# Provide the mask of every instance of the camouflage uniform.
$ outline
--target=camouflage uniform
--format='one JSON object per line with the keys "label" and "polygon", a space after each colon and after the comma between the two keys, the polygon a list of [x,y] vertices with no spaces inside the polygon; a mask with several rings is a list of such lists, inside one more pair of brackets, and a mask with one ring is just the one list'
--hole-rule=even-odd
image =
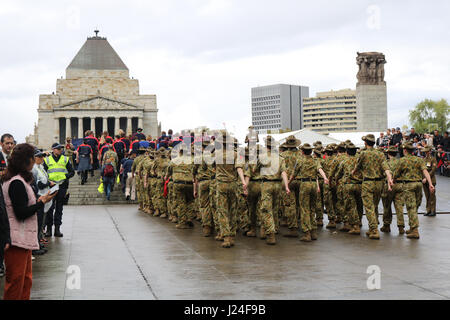
{"label": "camouflage uniform", "polygon": [[[164,196],[164,187],[165,183],[164,178],[166,174],[167,168],[169,164],[169,160],[165,156],[165,154],[158,157],[155,161],[155,166],[154,171],[156,175],[155,184],[154,203],[156,204],[156,208],[158,209],[160,214],[166,215],[167,211],[167,200]],[[164,152],[166,151],[161,151]]]}
{"label": "camouflage uniform", "polygon": [[257,221],[260,220],[259,215],[258,203],[260,202],[261,192],[261,178],[259,167],[256,166],[256,164],[249,164],[244,171],[244,176],[249,177],[247,201],[248,205],[248,219],[247,217],[248,224],[247,229],[255,232],[256,228]]}
{"label": "camouflage uniform", "polygon": [[[426,210],[427,214],[432,213],[436,213],[436,193],[430,193],[428,183],[424,183],[426,184],[423,184],[423,189],[425,194],[426,200]],[[429,172],[433,185],[436,186],[436,178],[435,174],[437,167],[437,162],[435,157],[430,155],[427,155],[424,160],[425,160],[426,165],[428,173]]]}
{"label": "camouflage uniform", "polygon": [[298,157],[293,174],[296,180],[300,182],[300,190],[299,195],[302,231],[306,233],[308,232],[315,231],[317,227],[315,216],[316,207],[314,202],[317,201],[317,173],[321,166],[318,162],[313,159],[311,155],[303,155],[302,157]]}
{"label": "camouflage uniform", "polygon": [[[337,154],[334,158],[329,178],[330,178],[335,189],[336,195],[335,209],[336,217],[337,222],[346,222],[344,219],[345,214],[344,211],[345,201],[344,188],[344,184],[340,183],[339,179],[336,175],[340,165],[347,157],[346,153],[342,152]],[[342,147],[341,143],[338,147]]]}
{"label": "camouflage uniform", "polygon": [[[322,176],[318,173],[317,177],[319,183],[320,193],[318,194],[318,198],[316,202],[316,219],[319,224],[320,222],[322,226],[323,224],[323,220],[324,204],[324,181]],[[315,155],[314,159],[319,163],[322,168],[323,166],[324,159],[322,159],[320,155],[321,154],[315,154]]]}
{"label": "camouflage uniform", "polygon": [[[326,208],[328,218],[329,222],[334,222],[336,217],[335,212],[334,204],[332,193],[332,189],[329,184],[324,184],[323,189],[324,204]],[[323,169],[327,177],[330,177],[330,173],[334,157],[333,155],[327,155],[327,156],[321,163]]]}
{"label": "camouflage uniform", "polygon": [[143,209],[143,192],[141,176],[141,169],[140,171],[141,166],[140,163],[144,160],[145,156],[143,155],[138,155],[133,162],[132,167],[132,173],[133,171],[135,176],[136,182],[136,188],[137,200],[139,204],[139,209]]}
{"label": "camouflage uniform", "polygon": [[178,157],[171,160],[167,168],[167,175],[173,179],[173,185],[174,201],[173,206],[176,212],[178,219],[178,223],[177,227],[184,227],[187,225],[192,226],[194,198],[193,193],[193,178],[192,174],[193,158],[189,155],[181,155]]}
{"label": "camouflage uniform", "polygon": [[212,210],[213,204],[211,200],[210,194],[211,184],[211,180],[215,178],[215,174],[211,165],[207,165],[203,160],[201,164],[194,164],[193,169],[193,175],[194,179],[198,182],[197,198],[199,199],[199,208],[202,220],[201,219],[203,228],[206,226],[212,228],[214,227],[213,211]]}
{"label": "camouflage uniform", "polygon": [[141,165],[142,169],[142,185],[143,195],[144,211],[150,214],[152,214],[155,208],[152,199],[152,173],[153,159],[152,159],[148,156],[143,160]]}
{"label": "camouflage uniform", "polygon": [[[285,192],[281,192],[281,197],[284,207],[284,214],[287,219],[288,229],[298,229],[299,207],[299,181],[294,180],[288,185],[291,191],[290,195]],[[281,153],[282,161],[281,165],[282,167],[282,171],[285,171],[288,177],[292,175],[297,158],[301,156],[298,151],[287,150]]]}
{"label": "camouflage uniform", "polygon": [[[403,185],[398,183],[394,184],[391,191],[388,190],[388,184],[384,183],[382,195],[383,209],[383,222],[384,226],[392,224],[392,202],[394,202],[394,207],[396,212],[397,220],[397,227],[404,227],[403,202],[402,204],[401,190]],[[389,168],[391,172],[395,172],[399,159],[393,158],[387,161]]]}
{"label": "camouflage uniform", "polygon": [[424,159],[405,153],[405,156],[398,160],[398,164],[393,175],[396,183],[402,184],[400,198],[406,206],[408,214],[410,228],[413,229],[418,228],[419,224],[417,210],[420,205],[422,197],[422,182],[423,170],[427,169]]}
{"label": "camouflage uniform", "polygon": [[264,229],[266,235],[275,234],[278,228],[279,198],[281,190],[281,179],[280,160],[278,153],[269,151],[266,155],[261,155],[256,167],[259,167],[262,182],[261,185],[261,195],[258,207],[260,214],[261,224]]}
{"label": "camouflage uniform", "polygon": [[361,221],[363,208],[361,196],[361,191],[362,177],[360,173],[352,174],[358,159],[356,156],[347,156],[339,166],[336,175],[342,185],[344,197],[344,204],[343,208],[344,214],[344,222],[348,223],[352,226],[359,225]]}
{"label": "camouflage uniform", "polygon": [[383,187],[384,171],[389,170],[385,157],[382,153],[372,148],[368,148],[361,152],[355,167],[356,169],[361,171],[363,178],[361,195],[362,195],[363,204],[366,210],[366,218],[368,219],[370,231],[377,230],[378,224],[378,219],[375,208],[377,208],[380,200]]}
{"label": "camouflage uniform", "polygon": [[[221,236],[225,238],[228,237],[235,237],[237,228],[237,191],[238,185],[237,181],[238,177],[237,172],[237,168],[242,168],[243,164],[238,163],[238,157],[236,151],[228,151],[223,148],[219,153],[217,147],[215,151],[216,160],[215,164],[216,168],[216,208]],[[220,163],[217,161],[219,156],[221,156]]]}

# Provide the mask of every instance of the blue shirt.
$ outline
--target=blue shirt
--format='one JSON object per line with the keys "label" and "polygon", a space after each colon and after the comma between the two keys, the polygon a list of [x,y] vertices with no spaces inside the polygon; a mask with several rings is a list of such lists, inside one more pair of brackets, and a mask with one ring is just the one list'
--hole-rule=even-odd
{"label": "blue shirt", "polygon": [[144,140],[139,142],[140,147],[147,148],[149,147],[150,143],[147,141]]}

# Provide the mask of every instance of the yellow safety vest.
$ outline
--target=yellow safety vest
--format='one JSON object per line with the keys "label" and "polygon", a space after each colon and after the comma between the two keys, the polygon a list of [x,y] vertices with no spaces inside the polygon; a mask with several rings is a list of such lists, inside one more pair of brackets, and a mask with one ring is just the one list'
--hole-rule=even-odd
{"label": "yellow safety vest", "polygon": [[68,157],[61,155],[60,159],[56,162],[52,155],[49,156],[45,158],[45,162],[48,168],[47,172],[48,174],[49,180],[54,182],[58,184],[62,183],[66,178],[66,174],[68,174],[68,171],[66,167],[69,160]]}

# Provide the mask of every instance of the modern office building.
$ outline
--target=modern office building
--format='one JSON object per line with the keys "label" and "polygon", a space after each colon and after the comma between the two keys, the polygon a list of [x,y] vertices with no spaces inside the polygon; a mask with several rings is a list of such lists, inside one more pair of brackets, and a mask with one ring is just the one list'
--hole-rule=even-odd
{"label": "modern office building", "polygon": [[303,127],[315,131],[323,133],[353,131],[357,131],[357,119],[356,96],[356,91],[351,89],[342,89],[344,90],[321,92],[317,93],[316,97],[306,98],[303,99]]}
{"label": "modern office building", "polygon": [[302,129],[302,116],[303,99],[309,97],[309,88],[304,86],[300,86],[284,84],[277,84],[266,86],[256,87],[251,89],[252,117],[252,124],[259,133],[266,133],[270,130],[297,130]]}

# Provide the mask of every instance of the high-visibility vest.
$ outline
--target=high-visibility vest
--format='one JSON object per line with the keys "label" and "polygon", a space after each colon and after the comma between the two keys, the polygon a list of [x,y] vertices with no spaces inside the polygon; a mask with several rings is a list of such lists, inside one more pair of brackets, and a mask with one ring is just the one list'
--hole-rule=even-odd
{"label": "high-visibility vest", "polygon": [[47,172],[49,177],[49,180],[54,182],[58,184],[62,183],[66,178],[66,174],[68,174],[68,171],[66,167],[69,160],[69,158],[65,156],[61,155],[60,159],[56,162],[52,155],[49,156],[45,158],[45,162],[48,168]]}

